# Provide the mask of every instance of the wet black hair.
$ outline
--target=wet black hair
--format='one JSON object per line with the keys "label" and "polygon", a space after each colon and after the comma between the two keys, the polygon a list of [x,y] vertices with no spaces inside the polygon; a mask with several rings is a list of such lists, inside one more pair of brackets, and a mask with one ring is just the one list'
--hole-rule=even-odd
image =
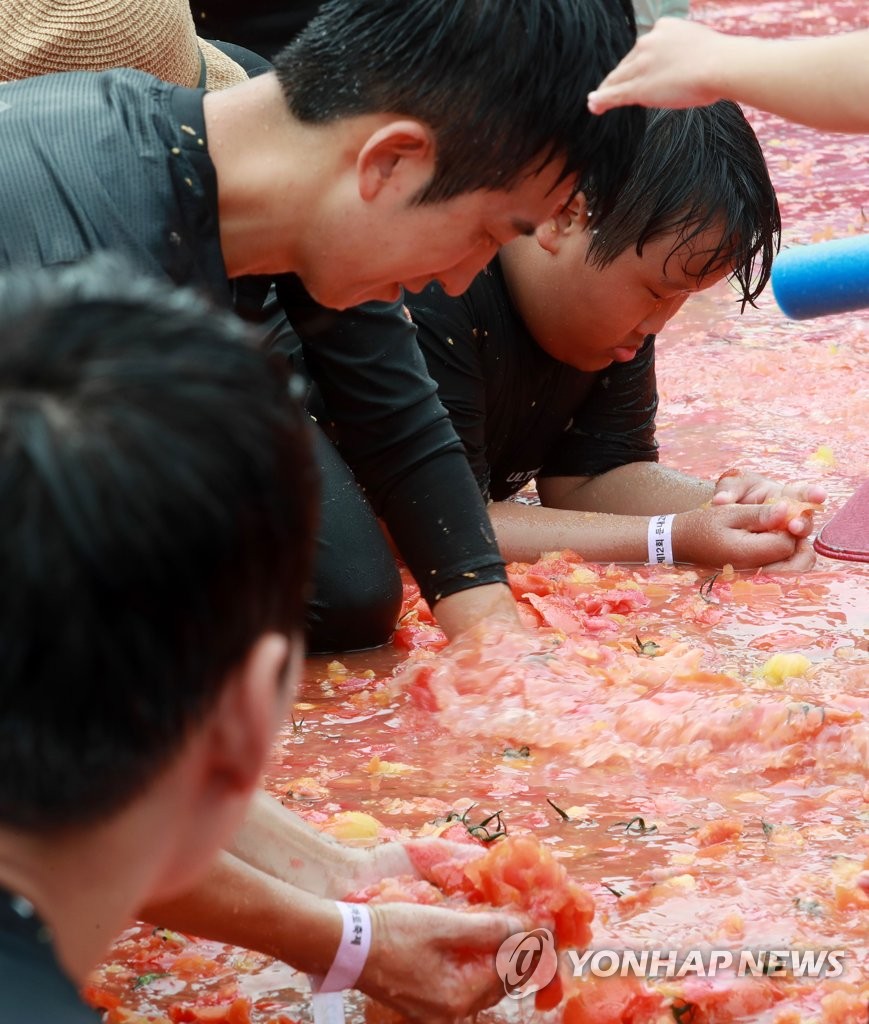
{"label": "wet black hair", "polygon": [[305,414],[288,393],[285,371],[251,346],[239,319],[207,308],[192,292],[136,278],[130,269],[100,256],[76,267],[0,277],[0,661],[0,825],[34,831],[76,828],[109,817],[148,786],[219,697],[229,675],[266,631],[295,637],[301,630],[314,527],[317,487]]}
{"label": "wet black hair", "polygon": [[673,231],[677,235],[670,256],[707,230],[721,227],[721,243],[707,254],[699,277],[727,266],[742,289],[742,308],[756,300],[769,280],[773,259],[780,246],[781,220],[776,196],[759,142],[739,106],[731,101],[720,101],[704,108],[650,111],[646,134],[633,168],[604,224],[592,236],[587,258],[592,265],[604,267],[632,245],[640,256],[647,241]]}
{"label": "wet black hair", "polygon": [[606,210],[625,177],[643,132],[646,112],[634,106],[595,117],[587,110],[585,97],[632,46],[636,34],[631,0],[331,0],[292,43],[275,57],[275,67],[292,114],[302,122],[321,123],[368,113],[392,113],[421,120],[431,126],[436,138],[435,174],[416,200],[430,203],[480,189],[506,190],[551,160],[563,161],[563,179],[583,178],[587,189],[595,188],[599,210]]}

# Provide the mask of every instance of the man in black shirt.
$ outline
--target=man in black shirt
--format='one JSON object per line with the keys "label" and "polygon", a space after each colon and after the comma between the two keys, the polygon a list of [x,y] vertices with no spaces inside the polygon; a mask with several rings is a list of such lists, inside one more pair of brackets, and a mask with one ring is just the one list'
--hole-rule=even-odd
{"label": "man in black shirt", "polygon": [[[0,221],[0,266],[40,266],[72,261],[95,249],[121,250],[143,271],[192,285],[251,319],[259,316],[270,284],[302,342],[300,354],[330,411],[342,460],[353,470],[329,481],[325,498],[340,529],[343,504],[371,501],[450,637],[489,616],[516,617],[501,558],[460,443],[439,401],[400,305],[401,283],[418,290],[434,278],[453,294],[461,292],[504,242],[534,229],[570,192],[580,172],[596,184],[604,207],[634,149],[644,116],[635,110],[596,120],[575,99],[631,45],[630,18],[607,0],[526,0],[495,20],[474,0],[438,7],[425,0],[354,3],[333,3],[276,60],[277,71],[227,91],[204,94],[165,85],[130,71],[52,76],[5,85],[0,116]],[[369,579],[381,579],[389,549],[373,527],[355,543],[352,565],[343,565],[328,600],[344,598],[362,620]],[[333,646],[350,647],[384,640],[393,623],[399,594],[395,575],[385,577],[377,635],[352,635],[354,615],[338,608],[343,627]],[[497,52],[497,73],[480,74],[481,62]]]}
{"label": "man in black shirt", "polygon": [[[657,404],[654,363],[655,335],[690,295],[730,275],[741,285],[743,303],[752,303],[767,281],[779,234],[779,216],[773,188],[755,135],[736,104],[720,103],[697,111],[654,111],[633,174],[604,226],[590,227],[587,203],[580,196],[532,238],[511,242],[463,296],[452,298],[435,285],[408,300],[427,363],[467,451],[482,493],[494,502],[489,509],[505,559],[534,561],[543,551],[572,548],[591,560],[646,561],[649,517],[672,512],[673,557],[684,562],[806,569],[815,558],[804,539],[811,528],[810,516],[792,516],[788,504],[761,505],[775,498],[823,501],[821,487],[797,484],[783,488],[751,473],[729,474],[716,485],[659,466],[655,432]],[[504,501],[535,478],[542,508]]]}
{"label": "man in black shirt", "polygon": [[97,1024],[75,991],[146,898],[168,897],[195,882],[239,823],[272,743],[274,726],[290,706],[301,662],[304,585],[312,562],[317,483],[306,416],[288,394],[286,375],[253,348],[238,319],[210,310],[194,296],[153,282],[124,280],[130,268],[112,265],[111,272],[93,266],[0,278],[0,556],[7,585],[0,592],[0,708],[0,1019],[5,1024]]}

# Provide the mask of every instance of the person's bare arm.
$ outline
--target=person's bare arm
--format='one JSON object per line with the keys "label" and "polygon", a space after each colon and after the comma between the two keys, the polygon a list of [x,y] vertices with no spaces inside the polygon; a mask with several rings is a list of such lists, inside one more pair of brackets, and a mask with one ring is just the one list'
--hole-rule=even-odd
{"label": "person's bare arm", "polygon": [[[529,925],[521,918],[498,912],[475,913],[395,903],[372,906],[372,942],[368,959],[356,987],[403,1014],[426,1021],[445,1021],[459,1019],[499,1001],[504,989],[494,970],[495,953],[507,937]],[[342,920],[335,903],[292,886],[227,853],[221,854],[204,880],[184,897],[144,908],[141,916],[155,924],[266,953],[306,973],[324,975],[335,957],[342,931]]]}
{"label": "person's bare arm", "polygon": [[543,477],[537,480],[538,492],[542,505],[554,508],[648,516],[694,509],[712,499],[715,487],[712,483],[680,472],[656,462],[637,461],[622,465],[593,477],[583,476]]}
{"label": "person's bare arm", "polygon": [[654,107],[702,106],[725,97],[825,131],[869,132],[869,29],[833,36],[788,40],[778,40],[722,34],[696,22],[662,18],[589,96],[589,108],[598,115],[614,107],[635,104]]}
{"label": "person's bare arm", "polygon": [[[538,479],[538,491],[543,505],[555,508],[647,516],[688,511],[711,501],[713,505],[736,504],[757,505],[785,499],[798,502],[822,504],[827,496],[824,488],[811,480],[777,481],[747,469],[727,469],[714,483],[678,471],[656,462],[632,462],[593,477],[551,477]],[[806,519],[796,520],[790,525],[795,536],[806,536]]]}
{"label": "person's bare arm", "polygon": [[[732,564],[737,570],[763,567],[780,571],[805,571],[816,561],[811,548],[787,530],[787,506],[764,505],[760,506],[728,505],[719,507],[697,509],[677,514],[672,525],[673,556],[676,561],[705,565]],[[647,534],[649,517],[616,515],[534,507],[505,502],[494,507],[492,517],[505,560],[534,562],[547,550],[572,549],[590,561],[646,562],[648,555]]]}
{"label": "person's bare arm", "polygon": [[385,878],[407,875],[421,877],[418,865],[408,852],[416,849],[439,850],[439,858],[418,858],[419,864],[467,855],[468,846],[438,838],[425,838],[383,843],[368,848],[354,848],[316,830],[261,789],[253,798],[244,821],[228,848],[230,854],[251,867],[316,896],[338,899]]}
{"label": "person's bare arm", "polygon": [[259,791],[251,801],[244,822],[228,847],[228,851],[251,866],[315,895],[337,898],[348,891],[347,882],[352,878],[355,851],[313,828],[263,791]]}
{"label": "person's bare arm", "polygon": [[767,566],[800,571],[811,567],[815,559],[804,539],[811,530],[811,515],[789,516],[788,504],[762,504],[784,499],[821,502],[826,496],[821,488],[809,483],[778,484],[754,473],[729,474],[715,485],[656,464],[643,462],[626,465],[596,477],[556,477],[537,480],[542,507],[503,502],[490,505],[490,514],[503,556],[509,561],[534,561],[546,550],[574,549],[591,561],[644,562],[648,554],[648,517],[663,513],[679,513],[673,525],[674,558],[701,564],[732,564],[740,569]]}
{"label": "person's bare arm", "polygon": [[282,960],[305,972],[323,974],[328,970],[338,946],[342,932],[342,920],[334,902],[292,886],[222,850],[208,872],[194,888],[175,899],[153,903],[141,909],[141,918],[160,926],[258,951]]}

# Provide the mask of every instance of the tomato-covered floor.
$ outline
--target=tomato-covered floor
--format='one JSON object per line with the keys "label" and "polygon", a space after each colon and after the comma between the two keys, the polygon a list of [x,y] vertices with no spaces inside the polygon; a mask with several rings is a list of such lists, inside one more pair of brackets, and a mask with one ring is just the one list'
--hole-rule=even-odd
{"label": "tomato-covered floor", "polygon": [[[515,591],[534,595],[543,609],[550,595],[567,595],[574,610],[557,620],[567,638],[540,633],[524,644],[469,645],[451,655],[437,654],[439,634],[410,611],[400,637],[407,646],[332,660],[311,658],[292,722],[286,724],[268,771],[267,787],[310,821],[357,842],[430,833],[449,812],[469,810],[469,822],[499,810],[509,831],[534,833],[590,891],[597,907],[593,942],[597,947],[687,949],[696,946],[847,949],[846,973],[838,979],[731,978],[653,981],[650,1003],[612,1002],[589,1020],[728,1022],[864,1024],[869,1013],[869,900],[854,882],[869,857],[869,567],[820,559],[815,570],[799,576],[715,575],[714,569],[587,566],[567,556],[511,570]],[[713,478],[733,464],[784,478],[815,478],[830,492],[820,526],[869,474],[869,312],[799,323],[784,320],[767,289],[758,308],[740,316],[735,294],[725,283],[691,300],[659,340],[661,460],[687,472]],[[121,1001],[114,1019],[135,1021],[196,1020],[194,1005],[236,1007],[208,1020],[309,1020],[306,982],[263,956],[134,928],[94,977],[95,987]],[[869,139],[820,134],[750,111],[780,196],[786,246],[865,232],[869,218]],[[768,35],[832,33],[869,25],[866,0],[717,0],[694,4],[694,15],[723,30]],[[443,709],[433,714],[398,692],[392,673],[406,661],[426,665],[427,697]],[[509,1005],[481,1015],[492,1022],[516,1019]],[[371,1010],[356,1000],[352,1014],[359,1021]]]}

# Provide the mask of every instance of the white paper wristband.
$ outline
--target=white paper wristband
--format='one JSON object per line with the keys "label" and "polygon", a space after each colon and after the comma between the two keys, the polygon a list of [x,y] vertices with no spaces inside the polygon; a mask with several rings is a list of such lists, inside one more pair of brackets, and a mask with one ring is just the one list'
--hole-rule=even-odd
{"label": "white paper wristband", "polygon": [[336,905],[342,916],[343,927],[341,939],[333,962],[325,976],[309,975],[312,989],[315,993],[341,992],[353,987],[362,972],[368,956],[371,942],[371,918],[368,905],[336,901]]}
{"label": "white paper wristband", "polygon": [[654,516],[649,520],[647,537],[648,545],[648,563],[653,565],[658,564],[672,565],[674,561],[672,545],[672,525],[675,514]]}
{"label": "white paper wristband", "polygon": [[325,976],[309,975],[312,992],[312,1011],[315,1024],[343,1024],[345,1018],[342,992],[353,987],[361,974],[367,960],[371,942],[371,918],[369,908],[364,904],[351,904],[335,901],[343,921],[342,936],[333,962]]}
{"label": "white paper wristband", "polygon": [[[314,1024],[345,1024],[344,1001],[343,992],[332,992],[328,993],[320,992],[312,995],[311,1006],[313,1020]],[[309,976],[310,979],[316,976]]]}

